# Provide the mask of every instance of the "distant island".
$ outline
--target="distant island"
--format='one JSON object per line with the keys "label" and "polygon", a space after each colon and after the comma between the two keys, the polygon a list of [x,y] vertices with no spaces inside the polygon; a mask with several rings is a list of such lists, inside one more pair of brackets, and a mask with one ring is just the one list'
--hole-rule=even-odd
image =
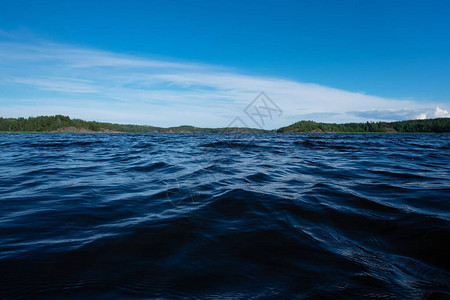
{"label": "distant island", "polygon": [[44,116],[24,118],[4,118],[0,117],[0,132],[56,132],[79,133],[187,133],[297,133],[450,133],[450,118],[443,118],[420,120],[413,120],[390,122],[376,122],[354,123],[337,124],[333,123],[320,123],[312,121],[301,121],[277,130],[266,130],[251,128],[234,127],[218,128],[201,128],[187,125],[183,126],[165,128],[159,127],[141,125],[119,124],[73,119],[67,116],[59,115],[53,116]]}
{"label": "distant island", "polygon": [[450,118],[435,118],[437,119],[412,120],[389,122],[376,122],[354,123],[335,124],[333,123],[320,123],[312,121],[301,121],[285,127],[278,129],[277,132],[282,133],[450,133]]}

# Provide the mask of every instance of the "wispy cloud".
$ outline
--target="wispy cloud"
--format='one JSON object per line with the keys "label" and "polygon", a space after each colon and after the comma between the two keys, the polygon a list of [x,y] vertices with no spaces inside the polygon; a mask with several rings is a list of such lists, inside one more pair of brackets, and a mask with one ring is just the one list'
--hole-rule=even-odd
{"label": "wispy cloud", "polygon": [[94,93],[99,92],[94,85],[89,85],[90,81],[80,79],[51,77],[45,78],[15,78],[7,80],[9,82],[19,84],[30,85],[42,90],[59,92],[74,93]]}
{"label": "wispy cloud", "polygon": [[[265,91],[284,112],[283,117],[268,123],[268,129],[290,124],[301,119],[334,122],[377,120],[394,120],[429,117],[450,117],[446,106],[442,103],[423,103],[412,100],[390,99],[290,80],[270,77],[247,75],[225,67],[196,63],[146,58],[42,41],[25,42],[12,34],[0,31],[0,116],[11,117],[60,113],[86,119],[166,126],[189,124],[200,126],[226,126],[236,116],[246,118],[243,110],[260,91]],[[252,126],[251,121],[247,120],[248,125]]]}

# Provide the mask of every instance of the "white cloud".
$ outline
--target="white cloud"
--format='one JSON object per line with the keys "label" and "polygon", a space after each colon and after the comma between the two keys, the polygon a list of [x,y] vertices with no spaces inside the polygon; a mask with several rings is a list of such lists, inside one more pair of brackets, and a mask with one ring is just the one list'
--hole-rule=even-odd
{"label": "white cloud", "polygon": [[59,113],[92,120],[146,124],[158,126],[172,126],[186,124],[215,127],[228,125],[236,116],[243,118],[249,126],[256,126],[242,111],[262,90],[283,110],[283,116],[266,123],[267,128],[276,128],[303,119],[332,122],[411,119],[421,117],[449,117],[442,103],[422,103],[412,100],[390,99],[279,78],[246,75],[221,66],[150,59],[67,45],[40,41],[25,43],[6,34],[0,34],[0,63],[0,90],[9,92],[0,94],[0,115],[8,117],[53,114]]}
{"label": "white cloud", "polygon": [[414,118],[417,119],[423,119],[442,118],[450,118],[450,114],[447,110],[443,109],[442,110],[439,106],[434,110],[428,110],[419,114]]}
{"label": "white cloud", "polygon": [[427,119],[427,114],[425,113],[421,113],[414,119],[423,120]]}
{"label": "white cloud", "polygon": [[439,108],[441,107],[436,107],[436,109],[434,113],[434,117],[437,118],[449,118],[450,116],[449,112],[446,110]]}

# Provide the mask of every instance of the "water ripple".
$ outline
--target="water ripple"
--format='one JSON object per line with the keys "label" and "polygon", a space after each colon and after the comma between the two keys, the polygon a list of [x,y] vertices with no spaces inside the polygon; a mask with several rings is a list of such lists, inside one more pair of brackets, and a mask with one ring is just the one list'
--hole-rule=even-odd
{"label": "water ripple", "polygon": [[450,175],[450,135],[310,134],[231,134],[0,134],[0,202],[0,299],[38,298],[126,298],[253,299],[268,298],[333,299],[337,298],[444,299],[450,296],[450,246]]}

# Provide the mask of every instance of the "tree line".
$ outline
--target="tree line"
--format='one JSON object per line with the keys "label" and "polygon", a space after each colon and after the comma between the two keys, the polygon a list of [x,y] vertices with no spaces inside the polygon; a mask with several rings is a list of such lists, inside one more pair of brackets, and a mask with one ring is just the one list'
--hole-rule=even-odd
{"label": "tree line", "polygon": [[160,127],[126,124],[119,124],[91,121],[86,121],[79,119],[71,119],[70,117],[61,115],[57,115],[53,116],[44,116],[24,118],[4,118],[0,117],[0,132],[51,132],[70,127],[74,127],[79,129],[83,128],[94,132],[111,131],[129,133],[187,133],[224,133],[231,132],[236,133],[251,132],[255,133],[264,131],[264,130],[248,128],[202,128],[186,125],[182,126],[165,128]]}
{"label": "tree line", "polygon": [[388,132],[395,133],[450,133],[450,118],[435,118],[437,119],[413,120],[389,122],[377,122],[355,123],[336,124],[334,123],[322,123],[311,121],[301,121],[285,127],[278,129],[277,132],[284,133],[295,133],[318,132],[354,133],[384,133]]}
{"label": "tree line", "polygon": [[[83,128],[93,132],[112,131],[131,133],[179,133],[183,132],[190,133],[244,133],[274,132],[259,129],[247,128],[202,128],[190,126],[183,126],[164,128],[160,127],[125,124],[119,124],[73,119],[67,116],[59,115],[53,116],[44,116],[24,118],[4,118],[0,117],[0,132],[48,132],[57,131],[68,127]],[[416,120],[389,122],[344,123],[346,124],[324,123],[320,123],[312,121],[301,121],[285,127],[280,128],[275,132],[284,133],[330,132],[342,133],[383,133],[387,132],[410,133],[450,133],[450,118],[436,118],[438,119]]]}

